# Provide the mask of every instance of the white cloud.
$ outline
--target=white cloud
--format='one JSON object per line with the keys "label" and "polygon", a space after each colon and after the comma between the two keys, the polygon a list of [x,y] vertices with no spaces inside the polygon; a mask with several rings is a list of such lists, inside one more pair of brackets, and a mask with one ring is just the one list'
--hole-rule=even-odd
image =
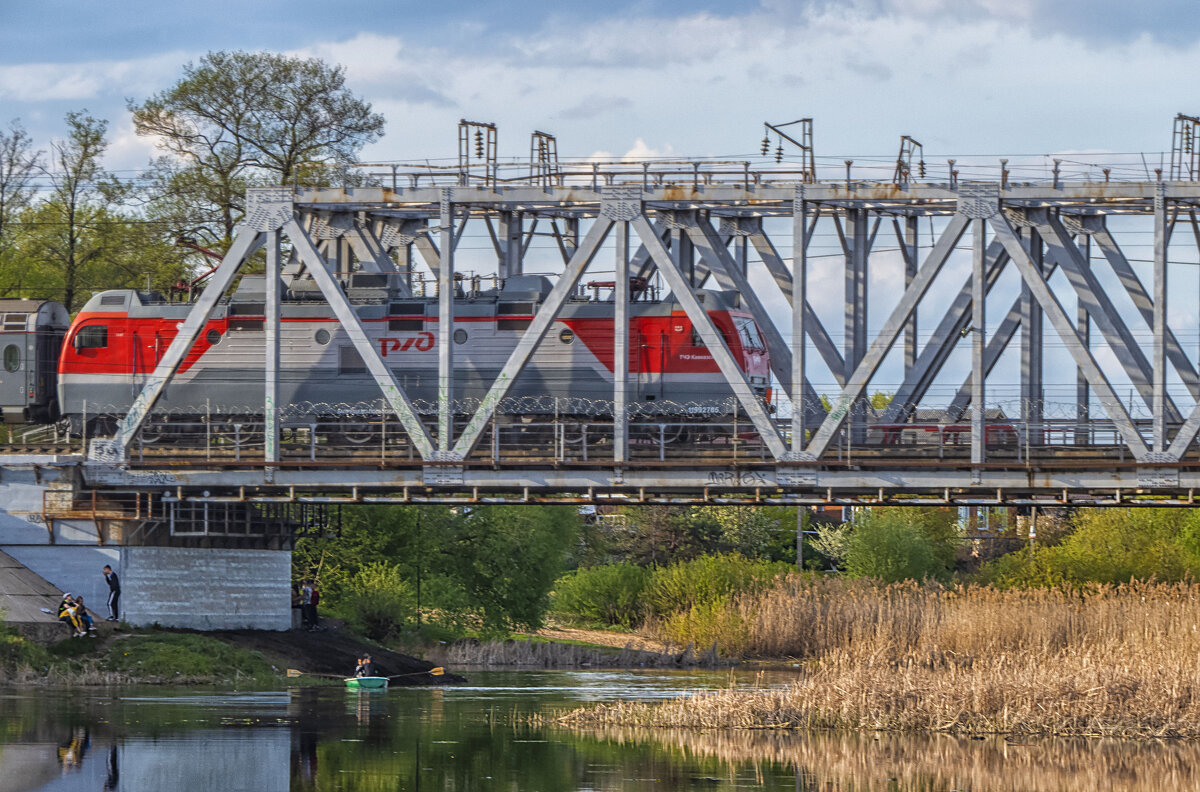
{"label": "white cloud", "polygon": [[178,50],[146,58],[130,60],[95,61],[79,63],[35,63],[8,65],[0,65],[0,99],[28,102],[52,100],[89,100],[110,96],[134,95],[152,92],[162,87],[163,75],[175,75],[189,56]]}

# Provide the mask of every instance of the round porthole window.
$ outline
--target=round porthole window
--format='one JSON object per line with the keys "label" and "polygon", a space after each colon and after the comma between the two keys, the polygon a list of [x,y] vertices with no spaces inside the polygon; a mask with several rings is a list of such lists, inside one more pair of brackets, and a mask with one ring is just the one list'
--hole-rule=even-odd
{"label": "round porthole window", "polygon": [[20,349],[16,344],[11,344],[4,347],[3,358],[4,367],[6,371],[14,372],[19,369],[21,360]]}
{"label": "round porthole window", "polygon": [[559,340],[564,344],[572,344],[576,336],[571,329],[563,329],[559,334]]}
{"label": "round porthole window", "polygon": [[331,337],[329,331],[323,328],[318,330],[317,330],[314,337],[316,342],[321,345],[325,345],[329,343]]}
{"label": "round porthole window", "polygon": [[207,332],[206,336],[206,340],[209,345],[216,345],[220,340],[221,334],[218,330],[212,329]]}
{"label": "round porthole window", "polygon": [[468,339],[468,332],[460,328],[455,330],[453,337],[455,343],[460,345],[465,343]]}

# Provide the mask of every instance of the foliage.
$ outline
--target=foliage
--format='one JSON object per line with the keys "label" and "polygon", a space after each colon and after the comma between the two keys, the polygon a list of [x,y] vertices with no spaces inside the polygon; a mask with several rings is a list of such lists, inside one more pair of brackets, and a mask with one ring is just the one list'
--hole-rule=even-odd
{"label": "foliage", "polygon": [[142,635],[134,635],[113,643],[103,662],[106,670],[134,674],[140,677],[172,677],[229,679],[239,676],[271,676],[275,672],[259,653],[239,649],[217,639],[201,635],[173,633],[155,633]]}
{"label": "foliage", "polygon": [[345,68],[314,59],[263,52],[209,52],[196,64],[188,63],[178,83],[140,103],[129,102],[137,134],[154,137],[167,156],[156,163],[155,213],[172,221],[177,232],[200,236],[210,243],[227,243],[244,211],[242,197],[247,186],[288,184],[302,177],[308,182],[328,180],[326,175],[355,160],[359,149],[381,137],[385,119],[345,87]]}
{"label": "foliage", "polygon": [[416,610],[416,598],[413,589],[398,566],[385,562],[375,562],[366,565],[353,575],[341,595],[340,612],[357,629],[373,640],[382,640],[398,632],[405,626],[415,620]]}
{"label": "foliage", "polygon": [[[51,185],[46,200],[31,202],[29,188],[19,188],[20,178],[14,177],[9,199],[13,212],[6,210],[0,243],[0,296],[60,299],[71,311],[78,308],[96,290],[125,287],[144,288],[148,279],[152,288],[166,289],[185,271],[180,251],[165,242],[160,227],[135,214],[128,205],[132,195],[130,187],[113,178],[102,166],[107,123],[80,111],[66,114],[68,136],[52,144],[48,163],[43,164],[34,155],[25,153]],[[0,159],[4,158],[5,137],[0,134]]]}
{"label": "foliage", "polygon": [[1189,509],[1090,509],[1077,511],[1072,521],[1074,530],[1054,546],[1037,546],[1033,552],[1021,550],[1000,558],[980,569],[979,580],[1004,587],[1053,585],[1061,583],[1119,583],[1137,580],[1183,581],[1200,572],[1200,515]]}
{"label": "foliage", "polygon": [[817,537],[811,541],[813,549],[831,564],[837,567],[845,562],[849,529],[846,525],[821,524],[816,528]]}
{"label": "foliage", "polygon": [[8,132],[0,131],[0,258],[11,244],[11,226],[18,216],[29,204],[34,192],[32,180],[40,165],[40,153],[33,151],[31,139],[20,123],[14,120],[10,124]]}
{"label": "foliage", "polygon": [[562,577],[554,584],[553,609],[555,613],[577,623],[615,625],[630,628],[639,623],[643,614],[642,595],[651,573],[648,569],[627,563],[608,565],[575,570]]}
{"label": "foliage", "polygon": [[845,570],[852,577],[868,577],[886,582],[946,577],[951,570],[955,543],[943,526],[943,521],[931,517],[929,512],[906,507],[877,508],[860,515],[846,539],[845,554]]}
{"label": "foliage", "polygon": [[25,668],[41,669],[49,663],[49,655],[43,647],[21,636],[5,625],[0,613],[0,674],[6,671],[10,672]]}
{"label": "foliage", "polygon": [[667,616],[657,628],[657,636],[665,642],[680,645],[691,645],[701,648],[715,646],[723,656],[740,656],[745,652],[749,639],[749,623],[738,609],[730,606],[730,601],[722,597]]}
{"label": "foliage", "polygon": [[412,590],[421,625],[431,623],[460,634],[471,627],[494,631],[540,624],[549,605],[549,592],[579,534],[579,515],[570,507],[481,507],[468,509],[404,506],[345,509],[341,536],[299,539],[293,556],[297,577],[316,579],[323,594],[323,605],[344,616],[354,576],[371,563],[383,561],[393,565]]}
{"label": "foliage", "polygon": [[646,586],[644,597],[649,616],[663,617],[716,603],[741,594],[763,590],[771,585],[777,576],[790,570],[787,564],[751,560],[736,554],[708,556],[655,569]]}

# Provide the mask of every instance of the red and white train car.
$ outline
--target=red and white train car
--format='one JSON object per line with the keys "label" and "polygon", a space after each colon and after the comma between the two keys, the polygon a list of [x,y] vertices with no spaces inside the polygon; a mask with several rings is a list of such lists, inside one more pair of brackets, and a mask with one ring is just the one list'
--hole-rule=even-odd
{"label": "red and white train car", "polygon": [[[106,420],[125,413],[170,344],[192,306],[130,289],[96,293],[72,322],[59,360],[59,405],[77,428],[84,417]],[[234,294],[222,300],[157,403],[160,411],[244,414],[262,410],[265,282],[262,276],[245,276]],[[639,403],[641,412],[697,416],[728,412],[732,391],[678,303],[642,298],[630,303],[628,401]],[[340,324],[308,278],[284,283],[281,317],[280,404],[311,404],[316,412],[378,400],[378,388]],[[557,397],[566,413],[590,402],[611,402],[613,390],[613,301],[579,296],[568,301],[509,392],[508,412],[552,412]],[[538,275],[509,277],[502,287],[455,295],[455,401],[467,412],[483,397],[551,288],[550,280]],[[374,344],[418,409],[434,411],[437,399],[437,299],[400,298],[384,276],[355,273],[344,286]],[[759,396],[769,400],[769,359],[761,334],[734,292],[702,291],[699,297]]]}

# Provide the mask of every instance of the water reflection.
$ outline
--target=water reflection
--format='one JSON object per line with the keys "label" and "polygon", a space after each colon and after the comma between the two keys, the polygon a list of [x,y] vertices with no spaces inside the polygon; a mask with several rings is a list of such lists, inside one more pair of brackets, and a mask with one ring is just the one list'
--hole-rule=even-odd
{"label": "water reflection", "polygon": [[[250,694],[192,690],[50,691],[0,691],[0,792],[138,791],[220,792],[242,790],[427,790],[710,790],[758,789],[975,791],[1200,789],[1200,744],[1162,741],[957,739],[939,735],[782,734],[758,732],[706,732],[613,730],[579,733],[530,725],[526,715],[556,711],[584,701],[675,696],[696,689],[728,686],[730,678],[724,673],[617,673],[525,672],[474,674],[472,686],[362,693],[326,688]],[[787,678],[738,676],[732,684],[784,684]]]}

